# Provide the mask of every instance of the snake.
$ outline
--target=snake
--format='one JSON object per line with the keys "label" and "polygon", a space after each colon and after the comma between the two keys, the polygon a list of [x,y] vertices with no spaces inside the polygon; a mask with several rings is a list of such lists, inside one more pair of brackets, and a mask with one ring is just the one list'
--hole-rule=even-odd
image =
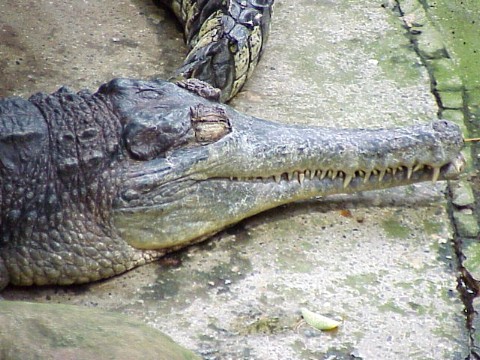
{"label": "snake", "polygon": [[182,65],[175,72],[169,80],[178,81],[194,78],[207,83],[213,87],[220,90],[220,101],[226,102],[233,98],[242,88],[254,71],[264,51],[270,29],[274,0],[158,0],[173,12],[183,27],[185,40],[188,52]]}

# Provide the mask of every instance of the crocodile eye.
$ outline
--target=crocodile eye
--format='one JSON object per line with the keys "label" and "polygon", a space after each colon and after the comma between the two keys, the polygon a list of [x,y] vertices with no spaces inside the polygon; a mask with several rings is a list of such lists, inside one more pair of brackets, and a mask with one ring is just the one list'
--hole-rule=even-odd
{"label": "crocodile eye", "polygon": [[191,108],[190,112],[192,127],[194,129],[196,141],[202,144],[206,144],[216,142],[228,134],[232,131],[230,122],[227,115],[224,110],[224,109],[218,106],[207,106],[200,104]]}

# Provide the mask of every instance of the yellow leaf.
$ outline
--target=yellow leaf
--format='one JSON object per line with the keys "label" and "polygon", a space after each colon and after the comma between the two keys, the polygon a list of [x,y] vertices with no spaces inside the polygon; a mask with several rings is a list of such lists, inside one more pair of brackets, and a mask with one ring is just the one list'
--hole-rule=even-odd
{"label": "yellow leaf", "polygon": [[319,330],[331,330],[336,328],[342,323],[335,320],[319,314],[313,312],[307,309],[303,308],[302,307],[301,312],[304,319],[309,325]]}

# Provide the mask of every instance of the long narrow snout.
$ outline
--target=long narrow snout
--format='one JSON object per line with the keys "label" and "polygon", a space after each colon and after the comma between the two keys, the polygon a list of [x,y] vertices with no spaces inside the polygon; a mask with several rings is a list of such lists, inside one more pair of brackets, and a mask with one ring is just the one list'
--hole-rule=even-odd
{"label": "long narrow snout", "polygon": [[[246,116],[226,107],[232,131],[219,140],[207,145],[175,150],[164,159],[156,160],[151,172],[142,170],[143,177],[131,179],[130,184],[143,184],[143,195],[122,203],[115,213],[115,226],[120,230],[122,237],[135,247],[145,249],[178,248],[200,240],[230,225],[255,214],[280,205],[317,196],[380,189],[420,182],[455,178],[462,170],[465,163],[460,151],[463,146],[461,130],[455,124],[442,120],[402,128],[386,129],[337,129],[283,125]],[[147,186],[146,176],[158,183],[154,186]]]}
{"label": "long narrow snout", "polygon": [[[450,172],[441,172],[441,168],[451,163],[460,172],[463,164],[459,154],[463,144],[462,135],[457,125],[444,120],[439,120],[430,123],[391,129],[336,129],[279,125],[267,122],[244,122],[233,127],[238,131],[232,135],[235,146],[223,146],[225,162],[221,162],[204,171],[212,178],[226,177],[236,180],[270,179],[276,183],[298,179],[299,184],[308,179],[343,178],[343,188],[347,189],[354,178],[362,178],[366,189],[371,189],[374,184],[369,181],[372,176],[376,177],[377,182],[382,182],[388,173],[394,175],[398,172],[404,172],[406,181],[411,180],[413,173],[421,170],[431,174],[431,179],[435,181],[444,176],[455,176]],[[223,151],[212,147],[212,153]]]}

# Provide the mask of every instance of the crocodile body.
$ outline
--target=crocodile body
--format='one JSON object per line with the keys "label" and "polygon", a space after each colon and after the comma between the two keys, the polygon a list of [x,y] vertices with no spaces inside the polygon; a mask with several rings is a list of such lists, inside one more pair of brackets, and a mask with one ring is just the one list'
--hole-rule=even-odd
{"label": "crocodile body", "polygon": [[234,97],[252,74],[263,52],[269,31],[274,0],[200,0],[196,1],[186,0],[160,0],[163,4],[171,8],[184,28],[185,40],[189,48],[189,52],[182,66],[178,69],[175,78],[194,78],[199,79],[221,90],[221,101],[227,101]]}
{"label": "crocodile body", "polygon": [[[273,1],[185,1],[166,1],[183,23],[191,52],[174,78],[180,82],[115,79],[101,86],[95,94],[85,91],[76,93],[64,87],[52,94],[35,94],[30,99],[12,98],[0,99],[0,289],[8,284],[32,285],[84,283],[110,277],[201,240],[247,217],[279,205],[316,196],[384,188],[422,181],[455,178],[462,169],[464,161],[460,154],[463,143],[462,134],[457,126],[442,120],[427,124],[395,129],[349,130],[281,125],[242,114],[218,101],[230,99],[241,87],[258,61],[267,35]],[[198,78],[215,86],[193,79]]]}

